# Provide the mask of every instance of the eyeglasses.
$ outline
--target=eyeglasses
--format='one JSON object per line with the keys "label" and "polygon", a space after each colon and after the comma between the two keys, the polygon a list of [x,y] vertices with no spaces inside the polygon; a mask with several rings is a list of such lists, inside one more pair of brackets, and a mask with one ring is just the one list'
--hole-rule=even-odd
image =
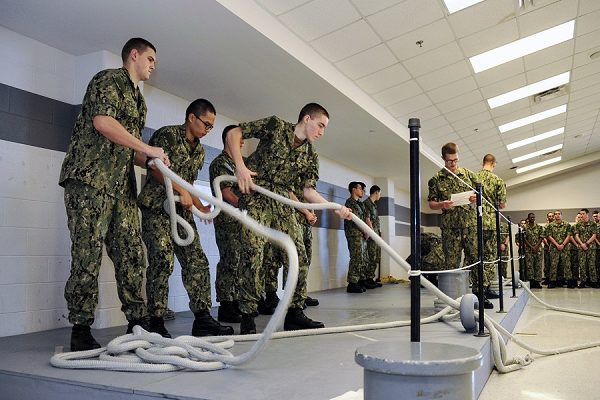
{"label": "eyeglasses", "polygon": [[448,160],[449,159],[444,159],[445,163],[450,164],[456,164],[459,160],[457,157],[456,159],[452,159]]}
{"label": "eyeglasses", "polygon": [[199,117],[195,115],[195,117],[203,123],[205,127],[206,132],[208,132],[213,129],[214,126],[211,124],[206,122]]}

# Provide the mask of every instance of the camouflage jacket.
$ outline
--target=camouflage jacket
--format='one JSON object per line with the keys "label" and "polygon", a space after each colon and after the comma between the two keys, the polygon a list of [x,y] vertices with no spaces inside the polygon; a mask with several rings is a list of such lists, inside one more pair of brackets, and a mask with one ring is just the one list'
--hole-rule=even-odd
{"label": "camouflage jacket", "polygon": [[495,211],[496,203],[506,203],[506,186],[503,180],[489,170],[483,169],[477,173],[477,180],[482,184],[483,196],[487,201],[483,200],[483,230],[496,230],[496,218]]}
{"label": "camouflage jacket", "polygon": [[289,197],[289,191],[295,191],[299,187],[311,187],[316,188],[319,167],[318,156],[311,143],[306,140],[299,146],[294,149],[294,124],[282,120],[275,116],[240,124],[244,138],[256,138],[260,140],[256,150],[249,156],[246,164],[249,169],[258,173],[252,180],[257,184],[284,196]]}
{"label": "camouflage jacket", "polygon": [[[588,221],[586,222],[580,222],[575,225],[573,231],[573,235],[578,234],[581,241],[585,243],[587,241],[595,234],[598,235],[598,225],[593,221]],[[595,241],[588,245],[589,249],[594,249],[597,247]]]}
{"label": "camouflage jacket", "polygon": [[[445,170],[441,170],[429,180],[428,185],[429,190],[428,197],[428,201],[441,201],[450,200],[452,194],[472,190],[468,185],[474,187],[477,180],[476,174],[465,168],[458,168],[456,175],[461,179],[466,182],[466,184],[461,181]],[[441,223],[440,229],[461,228],[475,228],[477,224],[475,208],[470,205],[454,206],[447,210],[442,210]]]}
{"label": "camouflage jacket", "polygon": [[377,234],[381,235],[381,230],[379,218],[377,209],[377,205],[372,201],[370,197],[366,197],[368,198],[362,202],[364,208],[366,212],[366,217],[368,217],[372,223],[373,229]]}
{"label": "camouflage jacket", "polygon": [[[351,209],[354,214],[359,218],[364,221],[366,217],[366,212],[364,208],[363,204],[360,199],[354,200],[351,196],[346,200],[345,205],[346,207]],[[349,220],[344,220],[344,229],[346,236],[362,236],[363,234],[362,232],[354,222]]]}
{"label": "camouflage jacket", "polygon": [[[527,223],[524,230],[525,234],[525,239],[530,245],[534,246],[538,244],[545,236],[545,230],[541,225],[537,224],[531,225]],[[526,246],[526,252],[532,252],[534,250]],[[542,249],[541,245],[538,250],[539,251],[543,250]]]}
{"label": "camouflage jacket", "polygon": [[94,76],[88,85],[65,158],[63,162],[59,180],[59,185],[64,186],[66,180],[71,179],[82,182],[104,192],[117,196],[127,195],[135,196],[136,190],[135,174],[133,169],[134,151],[129,148],[113,143],[95,129],[93,125],[93,118],[100,115],[114,117],[130,134],[139,139],[145,123],[147,109],[142,95],[131,79],[127,70],[121,68],[101,71]]}
{"label": "camouflage jacket", "polygon": [[[159,129],[153,134],[149,142],[150,145],[155,146],[162,147],[169,158],[171,163],[170,169],[175,173],[183,178],[188,183],[193,184],[197,178],[198,172],[203,166],[205,155],[205,150],[199,140],[194,148],[187,142],[185,134],[185,125],[175,125],[173,126],[166,126]],[[149,171],[146,182],[138,198],[138,205],[153,209],[158,209],[163,207],[163,203],[166,198],[166,191],[164,185],[157,181]]]}
{"label": "camouflage jacket", "polygon": [[[554,221],[555,222],[549,223],[546,227],[546,235],[549,237],[553,237],[558,244],[562,244],[566,237],[571,235],[572,229],[571,225],[565,221],[558,222]],[[549,247],[555,247],[552,242],[550,242],[551,246]],[[566,246],[568,248],[572,246]]]}
{"label": "camouflage jacket", "polygon": [[[214,180],[221,175],[228,175],[235,176],[235,172],[236,168],[235,163],[231,157],[223,150],[218,156],[214,158],[209,167],[209,175],[211,190],[214,197],[215,195],[213,184]],[[222,212],[215,218],[215,223],[230,223],[237,222],[236,219],[223,212]],[[233,192],[239,197],[241,196],[237,185],[235,182],[225,181],[220,184],[221,190],[228,188],[232,188]]]}

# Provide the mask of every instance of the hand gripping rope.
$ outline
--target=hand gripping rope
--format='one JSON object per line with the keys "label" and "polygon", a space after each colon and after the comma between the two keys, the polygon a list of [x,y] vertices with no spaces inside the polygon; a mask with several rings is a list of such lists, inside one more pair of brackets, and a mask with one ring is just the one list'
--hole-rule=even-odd
{"label": "hand gripping rope", "polygon": [[[61,368],[88,369],[101,369],[143,372],[165,372],[184,369],[199,371],[211,371],[244,364],[256,357],[270,339],[392,328],[410,325],[410,321],[401,321],[306,330],[275,332],[281,326],[295,289],[298,275],[298,256],[293,242],[286,234],[261,225],[236,208],[223,201],[219,183],[225,181],[237,181],[233,176],[219,176],[213,184],[217,198],[205,194],[175,174],[159,160],[151,161],[163,174],[168,197],[165,205],[170,214],[173,237],[177,244],[190,243],[195,234],[194,229],[175,213],[175,198],[173,194],[171,179],[194,195],[214,205],[215,209],[209,213],[202,213],[194,207],[192,212],[202,219],[213,219],[221,210],[232,216],[255,232],[263,236],[286,251],[290,265],[283,296],[263,333],[259,334],[224,337],[201,337],[181,336],[174,339],[164,338],[158,334],[147,332],[138,326],[134,327],[133,333],[115,338],[104,348],[86,351],[55,354],[50,361],[53,366]],[[511,334],[495,321],[485,315],[485,325],[490,333],[495,364],[499,372],[504,373],[519,369],[533,361],[531,356],[508,358],[505,344],[501,334],[530,352],[545,355],[557,354],[600,346],[600,341],[550,350],[533,348]],[[422,324],[445,320],[449,320],[457,316],[461,306],[459,299],[453,299],[442,292],[423,276],[420,277],[421,284],[449,306],[434,315],[419,320]],[[413,271],[408,263],[403,259],[363,221],[351,213],[351,219],[411,275],[421,275],[421,271]],[[252,189],[293,207],[317,210],[340,210],[342,206],[335,203],[323,203],[317,204],[297,202],[271,192],[254,184]],[[228,350],[237,342],[256,341],[250,350],[236,357]],[[600,314],[574,310],[554,308],[542,302],[544,306],[558,311],[571,312],[598,317]],[[178,222],[188,234],[184,240],[179,237],[177,230]],[[541,301],[532,294],[536,300]]]}

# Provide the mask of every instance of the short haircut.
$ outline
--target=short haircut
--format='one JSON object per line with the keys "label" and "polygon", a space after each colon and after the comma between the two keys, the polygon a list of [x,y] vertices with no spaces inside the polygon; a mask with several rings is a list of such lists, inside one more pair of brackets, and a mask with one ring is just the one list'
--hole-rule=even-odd
{"label": "short haircut", "polygon": [[190,113],[191,113],[198,117],[199,116],[209,112],[216,115],[216,111],[212,103],[205,99],[196,99],[187,107],[185,116],[186,120]]}
{"label": "short haircut", "polygon": [[370,195],[374,194],[374,193],[382,191],[381,190],[381,189],[378,185],[375,185],[371,186],[371,187],[369,191]]}
{"label": "short haircut", "polygon": [[454,143],[450,142],[443,146],[441,150],[442,154],[442,158],[444,158],[445,160],[446,155],[451,154],[457,154],[458,152],[458,145]]}
{"label": "short haircut", "polygon": [[598,210],[594,210],[593,214],[599,214],[600,212]]}
{"label": "short haircut", "polygon": [[562,216],[562,212],[559,210],[555,210],[553,214],[557,215],[555,214],[561,214]]}
{"label": "short haircut", "polygon": [[589,214],[589,209],[586,208],[583,208],[579,210],[582,211],[586,213],[587,214]]}
{"label": "short haircut", "polygon": [[222,141],[224,146],[225,146],[228,132],[233,129],[239,126],[237,125],[229,125],[225,127],[222,133]]}
{"label": "short haircut", "polygon": [[298,123],[301,122],[304,117],[304,116],[308,115],[312,118],[316,116],[317,115],[323,115],[329,118],[329,115],[326,109],[322,106],[316,103],[307,103],[301,110],[299,114],[298,121]]}
{"label": "short haircut", "polygon": [[134,49],[138,50],[140,53],[145,51],[149,47],[153,49],[156,53],[156,48],[152,43],[147,40],[142,38],[136,37],[137,38],[132,38],[128,40],[122,48],[121,55],[124,64],[127,60],[131,51]]}
{"label": "short haircut", "polygon": [[496,163],[496,159],[494,155],[489,153],[485,155],[483,159],[483,164],[491,164]]}
{"label": "short haircut", "polygon": [[547,213],[547,216],[551,214],[555,214],[553,213],[555,212],[551,211]]}
{"label": "short haircut", "polygon": [[364,189],[366,185],[362,182],[357,181],[353,181],[349,183],[348,188],[349,192],[352,193],[352,190],[355,188],[360,187]]}
{"label": "short haircut", "polygon": [[527,217],[528,219],[529,217],[529,216],[533,215],[535,218],[535,213],[532,212],[528,214]]}

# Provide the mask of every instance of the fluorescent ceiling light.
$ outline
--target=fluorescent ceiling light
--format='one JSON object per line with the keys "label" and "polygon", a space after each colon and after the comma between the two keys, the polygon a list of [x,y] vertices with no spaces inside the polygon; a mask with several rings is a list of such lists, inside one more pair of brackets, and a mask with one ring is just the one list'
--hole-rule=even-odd
{"label": "fluorescent ceiling light", "polygon": [[517,148],[539,141],[555,136],[559,135],[564,133],[565,129],[564,127],[556,129],[534,136],[530,138],[518,141],[507,145],[507,149],[510,150]]}
{"label": "fluorescent ceiling light", "polygon": [[538,156],[556,151],[562,149],[563,145],[564,144],[561,144],[553,146],[537,151],[512,159],[512,163],[515,164],[521,161],[522,161],[533,158]]}
{"label": "fluorescent ceiling light", "polygon": [[450,14],[461,10],[483,1],[484,0],[444,0],[444,2]]}
{"label": "fluorescent ceiling light", "polygon": [[561,156],[550,159],[534,164],[524,167],[515,169],[517,174],[526,172],[535,169],[551,164],[561,161],[562,157]]}
{"label": "fluorescent ceiling light", "polygon": [[530,96],[568,83],[570,79],[570,72],[566,72],[546,79],[494,97],[487,100],[489,105],[492,109]]}
{"label": "fluorescent ceiling light", "polygon": [[496,48],[470,58],[471,63],[476,74],[477,73],[494,67],[513,60],[566,41],[574,38],[574,33],[575,19],[568,22],[543,31]]}
{"label": "fluorescent ceiling light", "polygon": [[536,114],[534,114],[499,126],[499,132],[504,133],[516,129],[520,127],[540,121],[560,114],[565,113],[567,109],[567,105],[565,104]]}

